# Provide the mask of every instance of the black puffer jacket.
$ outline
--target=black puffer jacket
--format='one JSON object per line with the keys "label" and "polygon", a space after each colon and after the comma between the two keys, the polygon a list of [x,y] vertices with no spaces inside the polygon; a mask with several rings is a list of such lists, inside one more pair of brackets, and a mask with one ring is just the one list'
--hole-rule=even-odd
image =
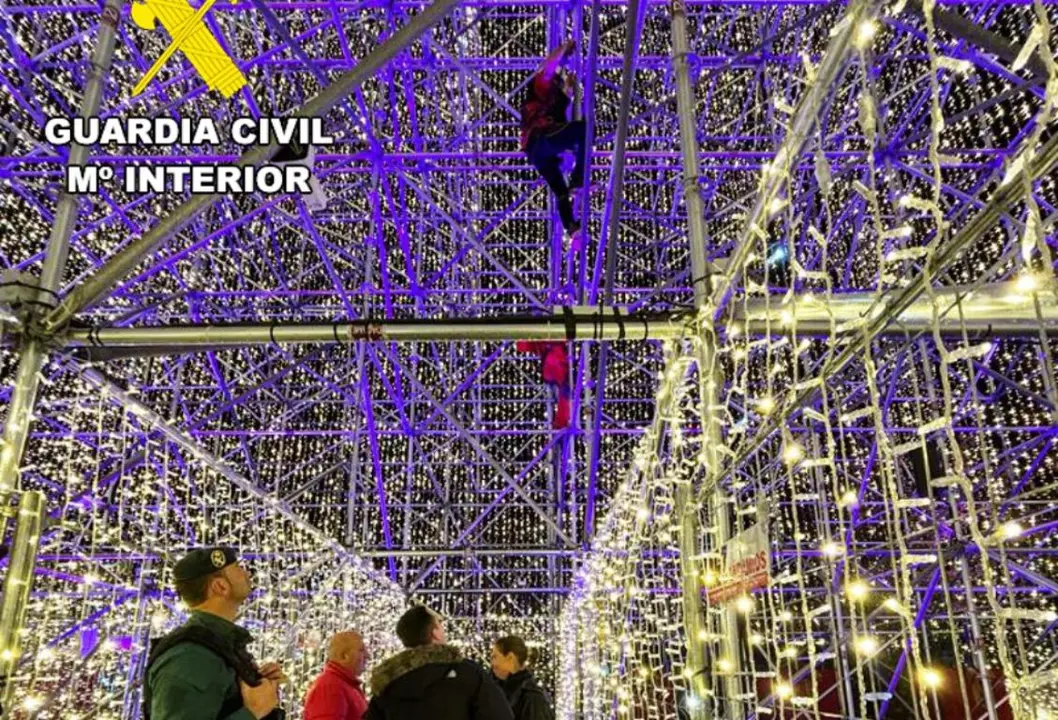
{"label": "black puffer jacket", "polygon": [[513,711],[515,720],[554,720],[554,714],[550,697],[538,684],[531,671],[523,670],[510,676],[503,682],[503,687]]}
{"label": "black puffer jacket", "polygon": [[469,660],[465,660],[457,649],[446,645],[432,645],[408,649],[386,660],[373,670],[371,677],[372,698],[364,720],[513,720],[510,708],[502,691],[482,668]]}

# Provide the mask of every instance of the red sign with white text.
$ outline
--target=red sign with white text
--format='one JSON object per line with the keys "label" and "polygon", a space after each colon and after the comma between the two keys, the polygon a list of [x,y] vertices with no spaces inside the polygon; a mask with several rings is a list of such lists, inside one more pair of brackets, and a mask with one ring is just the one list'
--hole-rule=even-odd
{"label": "red sign with white text", "polygon": [[737,597],[767,586],[770,570],[770,552],[766,528],[762,524],[757,524],[738,534],[725,545],[725,566],[721,584],[708,590],[708,597],[710,604],[719,604],[727,602]]}

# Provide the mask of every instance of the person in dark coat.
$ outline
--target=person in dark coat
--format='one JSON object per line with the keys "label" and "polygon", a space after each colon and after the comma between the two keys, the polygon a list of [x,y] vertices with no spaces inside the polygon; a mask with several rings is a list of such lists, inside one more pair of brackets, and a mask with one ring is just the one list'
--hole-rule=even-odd
{"label": "person in dark coat", "polygon": [[424,606],[415,606],[403,614],[397,625],[397,635],[407,649],[379,664],[371,673],[372,697],[364,720],[513,720],[511,710],[501,690],[483,669],[473,662],[464,658],[458,649],[447,644],[442,618]]}
{"label": "person in dark coat", "polygon": [[252,590],[250,574],[239,565],[236,553],[232,548],[213,547],[192,550],[175,565],[173,574],[176,592],[191,611],[186,624],[153,643],[145,671],[143,702],[143,713],[146,720],[282,720],[284,713],[279,707],[278,685],[286,679],[278,665],[271,663],[258,667],[246,649],[252,640],[248,631],[234,623],[239,609]]}
{"label": "person in dark coat", "polygon": [[500,638],[493,644],[491,660],[492,671],[500,680],[513,712],[515,720],[554,720],[554,714],[550,697],[538,684],[531,670],[527,669],[528,651],[526,644],[521,638],[512,635]]}

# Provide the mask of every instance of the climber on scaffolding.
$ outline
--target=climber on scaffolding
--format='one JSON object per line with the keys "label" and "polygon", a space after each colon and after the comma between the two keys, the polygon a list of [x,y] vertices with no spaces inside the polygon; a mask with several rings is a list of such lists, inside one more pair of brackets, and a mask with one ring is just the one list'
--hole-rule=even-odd
{"label": "climber on scaffolding", "polygon": [[532,353],[541,359],[542,380],[554,391],[557,402],[552,423],[555,430],[567,428],[570,422],[571,406],[570,407],[571,395],[569,378],[570,362],[565,342],[531,341],[517,341],[516,346],[517,352]]}
{"label": "climber on scaffolding", "polygon": [[[532,164],[547,183],[556,199],[563,227],[574,249],[579,247],[581,240],[580,223],[575,220],[570,194],[571,190],[583,187],[586,153],[585,140],[586,126],[583,120],[568,121],[567,115],[576,86],[576,80],[573,74],[559,70],[576,46],[571,39],[554,50],[536,72],[529,83],[526,99],[521,108],[521,146]],[[562,153],[575,151],[575,163],[568,186],[560,165]]]}

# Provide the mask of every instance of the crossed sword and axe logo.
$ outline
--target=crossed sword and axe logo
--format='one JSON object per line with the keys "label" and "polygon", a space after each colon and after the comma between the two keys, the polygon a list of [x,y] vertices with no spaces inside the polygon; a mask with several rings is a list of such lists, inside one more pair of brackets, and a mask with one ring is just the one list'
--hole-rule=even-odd
{"label": "crossed sword and axe logo", "polygon": [[[239,68],[210,31],[202,19],[218,0],[205,0],[196,11],[187,0],[134,0],[131,7],[132,20],[141,28],[154,31],[158,22],[166,29],[172,40],[170,44],[133,89],[132,96],[140,95],[172,55],[178,50],[182,50],[210,89],[218,90],[227,99],[248,83]],[[109,7],[104,10],[103,20],[116,25],[117,18],[107,14]]]}

